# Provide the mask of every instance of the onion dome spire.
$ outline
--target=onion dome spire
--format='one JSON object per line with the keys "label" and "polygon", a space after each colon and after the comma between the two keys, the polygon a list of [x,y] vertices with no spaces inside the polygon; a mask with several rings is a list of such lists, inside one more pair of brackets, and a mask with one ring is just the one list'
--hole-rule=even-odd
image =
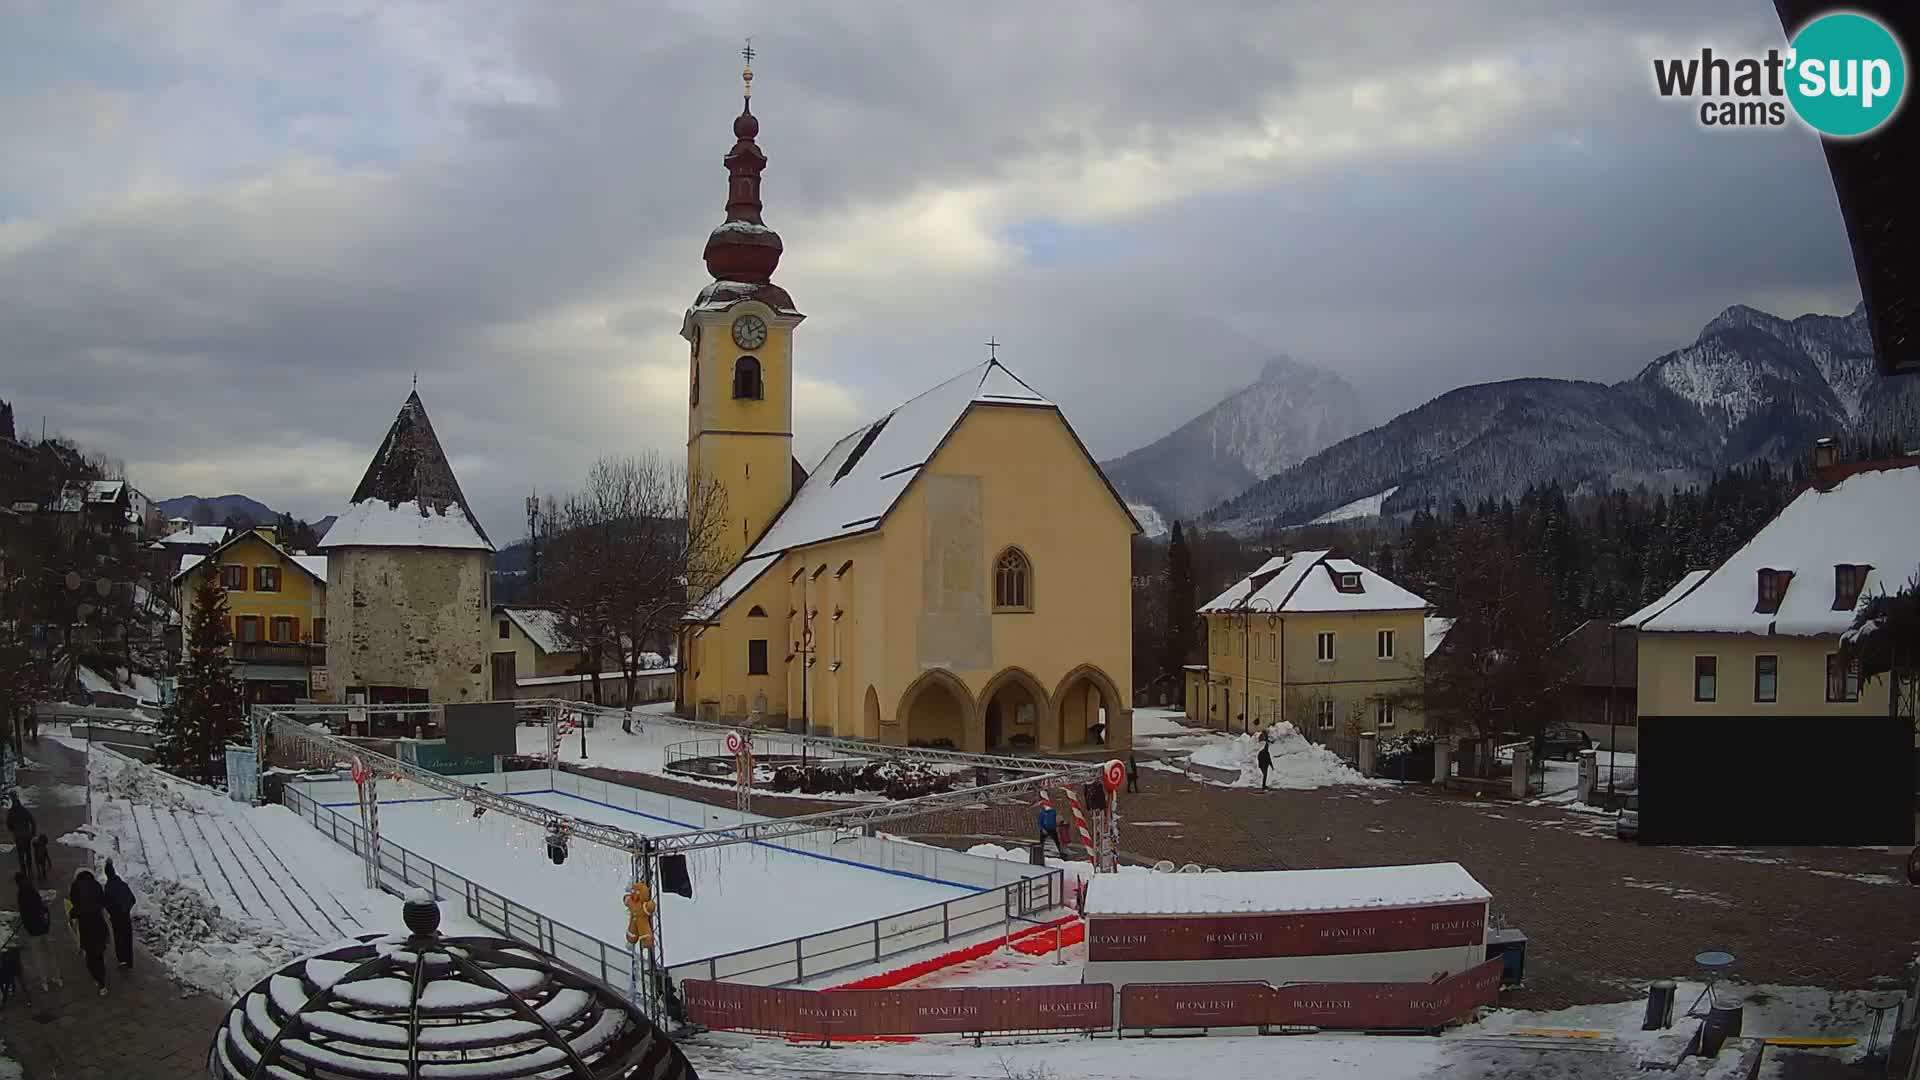
{"label": "onion dome spire", "polygon": [[755,142],[760,122],[751,112],[752,72],[751,63],[756,54],[749,38],[741,53],[746,62],[743,72],[743,111],[732,123],[736,142],[723,160],[730,177],[725,221],[711,233],[704,252],[707,268],[716,280],[768,284],[784,249],[779,235],[763,223],[760,183],[767,159]]}

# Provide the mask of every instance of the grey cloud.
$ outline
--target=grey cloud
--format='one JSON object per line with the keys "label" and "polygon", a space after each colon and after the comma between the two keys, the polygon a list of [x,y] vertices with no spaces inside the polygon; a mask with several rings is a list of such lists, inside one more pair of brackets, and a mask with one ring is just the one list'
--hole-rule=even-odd
{"label": "grey cloud", "polygon": [[[1534,64],[1610,63],[1512,128],[1462,146],[1371,151],[1321,171],[1232,178],[1243,191],[1193,197],[1089,228],[1125,234],[1118,255],[835,294],[800,291],[803,371],[854,390],[869,415],[975,360],[993,333],[1012,367],[1062,404],[1096,455],[1114,455],[1166,432],[1283,351],[1350,374],[1384,414],[1466,381],[1529,374],[1614,378],[1686,339],[1723,304],[1760,295],[1841,295],[1852,289],[1850,264],[1817,146],[1798,132],[1712,137],[1654,98],[1629,35],[1775,34],[1764,4],[1407,3],[1154,5],[821,5],[735,9],[541,5],[516,18],[490,4],[476,61],[431,28],[355,15],[326,23],[332,38],[309,49],[289,26],[243,26],[232,56],[187,33],[141,40],[176,9],[128,5],[135,21],[94,40],[73,24],[49,39],[154,72],[212,72],[132,101],[139,137],[106,174],[129,179],[157,159],[187,187],[178,195],[107,203],[74,146],[40,129],[33,189],[0,194],[43,238],[0,242],[0,376],[20,408],[169,476],[225,471],[247,493],[319,517],[345,497],[418,370],[427,404],[490,531],[516,536],[521,493],[572,484],[593,455],[682,444],[684,393],[641,399],[623,381],[644,365],[683,366],[676,309],[704,283],[699,246],[720,215],[740,32],[757,33],[769,222],[788,231],[787,280],[812,274],[792,227],[834,212],[887,204],[922,188],[1001,180],[1033,160],[1128,148],[1151,156],[1191,133],[1250,131],[1274,99],[1289,101],[1341,73],[1522,53]],[[593,349],[536,328],[577,309],[613,312]],[[498,54],[535,93],[496,99],[479,90]],[[801,416],[803,444],[824,446],[846,419]],[[286,152],[338,158],[344,169],[273,160]],[[284,455],[308,468],[267,470],[263,455]],[[0,75],[8,102],[34,88]]]}

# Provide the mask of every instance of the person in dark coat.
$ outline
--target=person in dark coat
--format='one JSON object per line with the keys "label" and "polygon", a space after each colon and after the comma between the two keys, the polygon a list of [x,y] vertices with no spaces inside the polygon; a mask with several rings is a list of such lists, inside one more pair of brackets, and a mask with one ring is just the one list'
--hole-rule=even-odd
{"label": "person in dark coat", "polygon": [[6,817],[7,827],[14,840],[20,871],[28,873],[32,872],[31,853],[31,844],[38,828],[32,814],[20,801],[17,792],[12,798]]}
{"label": "person in dark coat", "polygon": [[124,879],[118,876],[112,861],[108,860],[105,865],[106,881],[104,888],[104,899],[111,926],[116,958],[121,969],[131,969],[133,963],[134,943],[131,912],[135,904],[134,894]]}
{"label": "person in dark coat", "polygon": [[20,933],[24,941],[22,987],[25,988],[37,975],[42,991],[50,991],[63,985],[51,948],[51,915],[45,901],[27,873],[18,871],[15,876],[17,891],[17,904],[21,920]]}
{"label": "person in dark coat", "polygon": [[1262,775],[1262,790],[1266,789],[1268,785],[1268,775],[1272,766],[1272,757],[1269,747],[1264,738],[1258,755],[1257,762]]}
{"label": "person in dark coat", "polygon": [[49,881],[51,872],[51,862],[49,840],[46,834],[40,833],[35,836],[32,843],[34,864],[37,877],[37,883],[44,884]]}
{"label": "person in dark coat", "polygon": [[1136,794],[1139,790],[1139,766],[1135,754],[1130,751],[1128,757],[1126,770],[1127,782],[1127,792]]}
{"label": "person in dark coat", "polygon": [[102,996],[107,993],[105,954],[109,941],[109,931],[104,890],[89,870],[77,871],[67,899],[68,916],[78,938],[90,974],[94,979]]}

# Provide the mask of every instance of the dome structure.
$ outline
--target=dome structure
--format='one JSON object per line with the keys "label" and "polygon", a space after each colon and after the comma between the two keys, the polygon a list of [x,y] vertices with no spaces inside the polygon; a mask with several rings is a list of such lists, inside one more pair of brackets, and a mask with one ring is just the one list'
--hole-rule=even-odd
{"label": "dome structure", "polygon": [[694,1070],[676,1045],[621,995],[564,968],[548,955],[511,941],[490,937],[441,937],[438,907],[418,889],[404,906],[408,935],[365,935],[288,965],[263,979],[237,1000],[209,1050],[208,1075],[216,1080],[383,1080],[553,1078],[572,1080],[697,1080]]}

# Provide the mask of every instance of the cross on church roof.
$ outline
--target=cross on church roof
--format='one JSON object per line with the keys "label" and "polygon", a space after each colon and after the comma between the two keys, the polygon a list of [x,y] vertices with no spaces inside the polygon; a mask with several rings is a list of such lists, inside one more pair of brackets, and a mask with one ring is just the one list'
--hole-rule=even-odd
{"label": "cross on church roof", "polygon": [[997,347],[1001,344],[994,337],[990,337],[989,341],[985,344],[990,348],[990,359],[997,360]]}

